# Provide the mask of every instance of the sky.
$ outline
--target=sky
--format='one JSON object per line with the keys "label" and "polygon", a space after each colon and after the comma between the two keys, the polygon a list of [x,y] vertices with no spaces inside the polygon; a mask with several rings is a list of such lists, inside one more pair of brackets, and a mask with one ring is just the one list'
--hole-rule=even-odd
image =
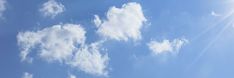
{"label": "sky", "polygon": [[234,66],[234,0],[0,0],[0,78],[234,78]]}

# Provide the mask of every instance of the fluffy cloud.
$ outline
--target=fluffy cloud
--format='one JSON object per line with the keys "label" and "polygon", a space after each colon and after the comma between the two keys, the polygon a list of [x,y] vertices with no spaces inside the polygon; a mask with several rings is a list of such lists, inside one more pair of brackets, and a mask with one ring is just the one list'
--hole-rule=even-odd
{"label": "fluffy cloud", "polygon": [[158,55],[159,54],[171,52],[169,53],[177,53],[181,48],[184,44],[188,43],[188,40],[183,38],[181,39],[175,39],[172,41],[167,40],[163,40],[162,42],[155,41],[151,41],[147,44],[149,48],[153,53],[154,54]]}
{"label": "fluffy cloud", "polygon": [[[108,76],[108,68],[107,70],[109,58],[107,53],[102,51],[102,41],[98,41],[90,44],[86,44],[86,37],[85,35],[86,31],[80,25],[74,24],[63,24],[59,25],[56,25],[39,30],[35,31],[31,31],[21,32],[17,35],[18,44],[21,50],[20,56],[22,61],[27,61],[32,62],[34,57],[29,55],[34,51],[35,57],[37,56],[49,62],[57,62],[62,63],[71,67],[76,68],[89,74],[101,76]],[[112,7],[107,13],[107,20],[100,20],[99,16],[95,15],[95,20],[93,21],[98,28],[97,33],[105,38],[110,38],[110,39],[127,41],[130,39],[137,40],[141,39],[141,28],[143,27],[143,23],[147,21],[143,14],[140,3],[131,3],[125,4],[120,8]],[[53,17],[60,13],[64,11],[64,6],[54,0],[50,0],[45,3],[40,11],[44,13],[46,17],[47,16]]]}
{"label": "fluffy cloud", "polygon": [[51,27],[45,28],[41,30],[38,31],[34,31],[20,32],[17,37],[19,45],[20,45],[22,49],[21,53],[21,57],[23,61],[26,60],[27,57],[31,49],[32,50],[34,48],[38,48],[39,55],[43,58],[49,61],[59,61],[61,62],[69,59],[73,52],[76,48],[76,46],[81,45],[84,43],[85,39],[85,33],[86,33],[83,28],[79,25],[71,24],[67,24],[63,25],[55,25]]}
{"label": "fluffy cloud", "polygon": [[93,43],[89,45],[86,45],[78,50],[78,51],[75,55],[73,60],[70,63],[71,66],[76,67],[77,67],[82,70],[86,72],[86,73],[90,73],[95,75],[99,75],[102,76],[100,75],[107,76],[108,74],[107,70],[106,66],[107,68],[109,58],[108,58],[107,54],[103,55],[99,52],[100,50],[101,43],[99,42],[95,42],[97,43]]}
{"label": "fluffy cloud", "polygon": [[107,55],[100,52],[100,49],[102,42],[97,42],[90,44],[85,44],[85,39],[86,39],[85,35],[86,31],[79,25],[75,24],[65,24],[61,25],[56,25],[42,29],[43,30],[33,31],[20,32],[17,36],[18,43],[21,50],[20,56],[22,61],[32,61],[33,58],[28,55],[32,52],[34,52],[44,60],[51,62],[57,61],[61,63],[65,64],[74,68],[76,68],[89,74],[95,75],[106,76],[108,72],[106,68],[107,68],[108,60],[109,59]]}
{"label": "fluffy cloud", "polygon": [[1,18],[2,14],[6,9],[5,5],[6,3],[6,1],[4,0],[0,0],[0,16]]}
{"label": "fluffy cloud", "polygon": [[65,9],[63,4],[60,3],[55,1],[56,0],[47,0],[49,1],[43,4],[41,9],[39,11],[43,13],[45,17],[46,16],[53,18],[59,14],[63,12],[64,12]]}
{"label": "fluffy cloud", "polygon": [[140,31],[143,26],[143,23],[147,21],[144,15],[140,4],[133,2],[125,4],[120,8],[112,7],[111,7],[107,13],[106,17],[108,18],[105,20],[100,20],[98,16],[95,16],[96,19],[94,20],[96,25],[98,28],[97,33],[106,38],[108,38],[116,40],[121,40],[126,41],[130,39],[137,40],[141,39],[141,31]]}
{"label": "fluffy cloud", "polygon": [[27,72],[25,72],[22,77],[23,78],[33,78],[33,74],[31,74]]}

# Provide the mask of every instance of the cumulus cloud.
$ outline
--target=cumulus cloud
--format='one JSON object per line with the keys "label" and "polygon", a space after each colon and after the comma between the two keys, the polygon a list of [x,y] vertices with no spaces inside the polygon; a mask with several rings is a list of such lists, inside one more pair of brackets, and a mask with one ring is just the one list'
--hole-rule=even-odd
{"label": "cumulus cloud", "polygon": [[33,31],[20,32],[17,36],[18,43],[21,50],[20,56],[22,61],[32,61],[33,57],[29,57],[30,52],[35,52],[35,54],[44,60],[51,62],[53,62],[57,61],[61,63],[65,64],[71,67],[76,68],[89,74],[95,75],[106,76],[108,72],[107,67],[108,62],[108,58],[107,54],[101,53],[100,50],[102,42],[96,42],[89,44],[85,44],[86,37],[85,36],[86,31],[80,25],[74,24],[63,24],[59,25],[56,25],[42,29],[43,30]]}
{"label": "cumulus cloud", "polygon": [[33,78],[33,74],[31,74],[27,72],[25,72],[22,77],[23,78]]}
{"label": "cumulus cloud", "polygon": [[100,50],[101,44],[100,42],[95,42],[97,43],[93,43],[89,45],[86,45],[78,50],[78,51],[75,55],[73,59],[70,63],[70,64],[72,67],[76,67],[80,69],[81,70],[85,71],[86,73],[90,73],[95,75],[106,76],[108,75],[107,68],[109,58],[108,58],[107,54],[101,54]]}
{"label": "cumulus cloud", "polygon": [[65,8],[63,4],[60,3],[55,0],[48,0],[48,1],[44,3],[39,11],[43,13],[43,15],[49,17],[53,18],[59,14],[62,14],[60,13],[64,12]]}
{"label": "cumulus cloud", "polygon": [[6,1],[4,0],[0,0],[0,16],[1,18],[3,13],[6,9],[6,5],[5,7],[6,4]]}
{"label": "cumulus cloud", "polygon": [[55,25],[51,27],[45,28],[41,30],[37,31],[34,31],[20,32],[17,37],[19,45],[21,46],[22,50],[20,55],[23,61],[26,60],[27,57],[29,53],[33,48],[37,48],[38,51],[40,56],[41,57],[49,61],[59,61],[61,62],[69,59],[73,52],[76,48],[76,46],[83,44],[85,40],[85,31],[80,25],[72,24],[67,24],[63,25]]}
{"label": "cumulus cloud", "polygon": [[147,44],[149,48],[153,53],[154,54],[156,55],[164,53],[177,53],[181,48],[181,47],[187,43],[188,43],[188,40],[184,38],[180,39],[174,39],[173,41],[165,40],[161,41],[163,42],[155,41],[151,41]]}
{"label": "cumulus cloud", "polygon": [[96,19],[93,21],[95,21],[98,28],[97,33],[106,38],[108,38],[116,40],[120,40],[127,41],[130,39],[137,40],[141,39],[141,28],[143,27],[143,23],[147,21],[144,15],[140,4],[133,2],[125,4],[120,8],[114,7],[111,7],[108,11],[106,17],[108,18],[105,20],[100,20],[98,16],[95,16]]}
{"label": "cumulus cloud", "polygon": [[[85,37],[86,31],[80,25],[74,24],[58,24],[60,25],[55,25],[39,30],[35,31],[31,31],[19,32],[17,36],[17,41],[21,51],[20,56],[22,61],[27,61],[32,62],[34,58],[38,56],[43,60],[50,62],[59,62],[82,71],[89,74],[101,76],[108,76],[108,65],[109,59],[108,55],[102,48],[103,41],[99,41],[88,44],[86,44],[86,35]],[[141,5],[133,2],[125,4],[120,8],[113,7],[108,10],[107,15],[107,20],[100,20],[99,16],[95,15],[94,24],[98,27],[97,33],[103,37],[116,40],[120,40],[127,41],[130,39],[137,40],[141,40],[141,30],[143,26],[143,23],[147,21],[142,11]],[[54,17],[58,14],[64,11],[64,6],[54,0],[49,0],[48,2],[44,3],[42,8],[39,10],[46,16]],[[35,57],[30,55],[34,51]],[[74,77],[73,75],[69,77]]]}

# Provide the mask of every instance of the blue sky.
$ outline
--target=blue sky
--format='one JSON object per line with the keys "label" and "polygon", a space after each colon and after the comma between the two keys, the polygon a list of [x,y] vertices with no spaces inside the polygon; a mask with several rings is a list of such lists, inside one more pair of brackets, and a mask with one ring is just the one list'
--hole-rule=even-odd
{"label": "blue sky", "polygon": [[0,0],[0,78],[234,78],[234,64],[234,35],[234,0],[143,0],[57,0]]}

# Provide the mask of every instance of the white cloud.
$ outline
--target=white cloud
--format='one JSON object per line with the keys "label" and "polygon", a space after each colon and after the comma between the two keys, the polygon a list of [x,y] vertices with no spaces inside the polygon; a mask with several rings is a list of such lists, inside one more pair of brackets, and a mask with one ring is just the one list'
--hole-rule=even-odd
{"label": "white cloud", "polygon": [[233,29],[234,28],[234,24],[232,24]]}
{"label": "white cloud", "polygon": [[[21,32],[17,35],[17,39],[19,46],[21,50],[20,56],[22,61],[32,61],[37,55],[43,60],[50,62],[59,62],[69,66],[73,68],[76,68],[89,74],[101,76],[108,76],[108,66],[109,58],[107,52],[102,52],[101,48],[103,42],[95,42],[90,44],[86,44],[86,38],[85,34],[86,32],[80,25],[72,24],[63,24],[59,25],[56,25],[49,27],[36,31],[31,31]],[[107,20],[100,20],[99,16],[95,15],[95,20],[93,21],[98,28],[97,33],[103,37],[112,39],[117,40],[122,40],[126,41],[130,39],[137,40],[141,39],[141,28],[143,27],[143,23],[147,21],[142,11],[140,4],[136,3],[129,3],[124,5],[120,8],[112,7],[107,13]],[[49,0],[48,2],[44,3],[42,9],[39,10],[47,16],[55,17],[58,14],[64,11],[64,6],[54,0]],[[31,53],[34,52],[35,56],[30,56]]]}
{"label": "white cloud", "polygon": [[216,17],[221,16],[221,15],[217,13],[214,11],[213,12],[212,10],[211,15]]}
{"label": "white cloud", "polygon": [[29,57],[30,53],[33,52],[44,60],[51,62],[57,61],[66,65],[76,68],[89,74],[103,76],[107,76],[108,72],[107,67],[109,58],[108,58],[107,54],[104,54],[100,52],[100,50],[102,42],[96,42],[89,45],[90,44],[85,44],[85,39],[86,39],[85,35],[86,31],[79,25],[73,24],[63,24],[61,25],[56,25],[42,29],[43,30],[33,31],[20,32],[17,36],[18,43],[21,50],[20,56],[22,61],[32,61],[33,57]]}
{"label": "white cloud", "polygon": [[94,23],[97,28],[100,27],[101,23],[102,25],[102,20],[100,19],[98,15],[94,15],[95,18],[93,22],[94,22]]}
{"label": "white cloud", "polygon": [[151,41],[147,44],[149,48],[153,53],[154,54],[156,55],[164,53],[169,53],[167,52],[172,53],[177,53],[181,48],[184,44],[188,43],[188,40],[183,38],[181,39],[175,39],[172,41],[167,40],[163,40],[162,42],[155,41]]}
{"label": "white cloud", "polygon": [[68,78],[76,78],[76,76],[72,74],[70,74]]}
{"label": "white cloud", "polygon": [[66,24],[62,25],[55,25],[51,27],[45,28],[41,30],[37,31],[34,31],[20,32],[17,37],[18,41],[19,44],[22,49],[21,53],[21,57],[23,61],[26,60],[27,57],[31,49],[32,50],[34,48],[39,48],[36,50],[38,50],[40,57],[41,57],[49,61],[59,61],[61,62],[69,59],[73,52],[76,48],[77,45],[81,45],[84,43],[85,39],[85,31],[80,25],[72,24]]}
{"label": "white cloud", "polygon": [[27,72],[25,72],[22,77],[23,78],[33,78],[33,74],[31,74]]}
{"label": "white cloud", "polygon": [[1,18],[3,13],[6,9],[6,1],[4,0],[0,0],[0,16]]}
{"label": "white cloud", "polygon": [[44,16],[47,16],[53,18],[59,14],[62,14],[60,13],[64,12],[65,8],[64,5],[54,0],[48,0],[48,2],[45,2],[42,6],[42,8],[38,11],[42,12]]}
{"label": "white cloud", "polygon": [[78,50],[78,51],[75,55],[73,59],[70,63],[71,66],[80,68],[80,70],[82,70],[86,72],[86,73],[90,73],[94,75],[107,76],[108,74],[107,67],[109,58],[108,58],[107,54],[103,55],[100,53],[100,49],[101,43],[99,42],[95,42],[97,43],[93,43],[89,45],[86,45]]}
{"label": "white cloud", "polygon": [[[133,2],[125,4],[121,7],[122,8],[111,7],[107,13],[107,20],[101,20],[97,17],[99,16],[95,16],[97,22],[96,24],[98,28],[99,26],[97,33],[106,38],[108,38],[116,40],[122,40],[126,41],[130,39],[137,40],[141,39],[141,31],[140,31],[143,26],[143,23],[147,21],[144,15],[140,4]],[[100,23],[101,21],[101,25]]]}

